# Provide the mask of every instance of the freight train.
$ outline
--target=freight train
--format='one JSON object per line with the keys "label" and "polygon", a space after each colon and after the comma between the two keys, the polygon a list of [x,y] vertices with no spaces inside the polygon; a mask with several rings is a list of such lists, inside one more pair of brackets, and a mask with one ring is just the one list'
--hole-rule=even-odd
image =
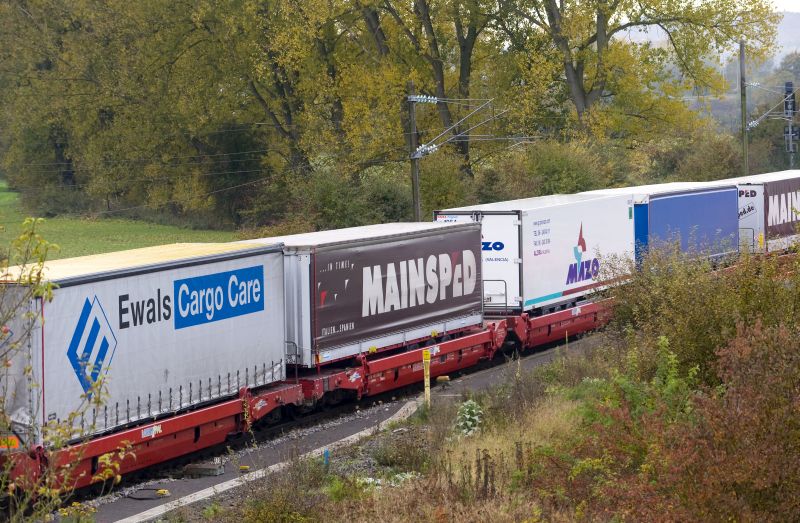
{"label": "freight train", "polygon": [[[336,402],[376,395],[422,381],[422,348],[431,351],[431,376],[457,372],[494,357],[502,348],[530,349],[596,328],[603,323],[608,303],[595,297],[609,282],[601,281],[602,266],[612,259],[636,261],[647,249],[668,241],[704,256],[728,256],[741,249],[765,253],[782,249],[795,240],[800,194],[800,170],[713,182],[664,184],[541,197],[435,211],[433,222],[384,224],[222,244],[178,244],[46,262],[43,276],[56,286],[51,302],[35,297],[20,305],[18,313],[3,329],[2,344],[15,348],[6,364],[4,410],[12,424],[1,455],[19,486],[32,485],[48,467],[62,470],[62,488],[82,487],[103,479],[111,457],[121,448],[128,449],[113,471],[124,474],[221,443],[255,425]],[[18,267],[10,267],[3,279],[4,298],[25,295]],[[73,428],[66,445],[55,448],[47,436],[51,426],[65,422]]]}

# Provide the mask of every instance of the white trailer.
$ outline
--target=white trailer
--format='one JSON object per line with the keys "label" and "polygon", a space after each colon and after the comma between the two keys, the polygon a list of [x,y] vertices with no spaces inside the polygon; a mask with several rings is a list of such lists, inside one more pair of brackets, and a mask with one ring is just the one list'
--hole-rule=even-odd
{"label": "white trailer", "polygon": [[548,311],[574,303],[602,287],[604,282],[599,279],[602,264],[613,257],[623,260],[632,259],[634,251],[634,230],[630,195],[555,195],[435,211],[435,221],[444,223],[478,222],[482,224],[482,238],[484,305],[487,314],[500,315],[523,311]]}
{"label": "white trailer", "polygon": [[[22,307],[35,313],[28,318],[18,315],[10,330],[29,333],[13,353],[12,374],[5,400],[17,436],[28,445],[40,442],[42,427],[52,421],[65,421],[75,414],[73,425],[82,436],[106,432],[147,419],[160,417],[237,394],[242,387],[257,387],[285,379],[285,369],[282,255],[279,246],[236,244],[178,244],[46,262],[44,278],[57,286],[50,302],[35,298]],[[4,277],[6,290],[22,292],[13,266]],[[93,403],[99,391],[105,396],[102,406]]]}
{"label": "white trailer", "polygon": [[751,252],[778,252],[788,248],[800,239],[797,230],[800,220],[800,190],[800,170],[787,170],[705,182],[677,182],[613,189],[604,189],[582,193],[593,195],[632,194],[635,204],[646,203],[650,196],[671,193],[698,191],[706,189],[736,186],[738,190],[738,227],[739,249]]}

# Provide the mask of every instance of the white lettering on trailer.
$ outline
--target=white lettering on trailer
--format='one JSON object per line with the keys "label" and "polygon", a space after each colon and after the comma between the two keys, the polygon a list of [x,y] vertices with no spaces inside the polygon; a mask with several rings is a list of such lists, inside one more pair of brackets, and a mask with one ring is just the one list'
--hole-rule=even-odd
{"label": "white lettering on trailer", "polygon": [[437,259],[435,255],[430,255],[427,260],[425,272],[428,289],[426,295],[426,299],[427,303],[433,303],[436,301],[438,294],[438,287],[437,266],[436,268]]}
{"label": "white lettering on trailer", "polygon": [[384,312],[384,305],[383,292],[381,291],[382,279],[381,266],[376,266],[374,272],[368,267],[364,267],[363,272],[363,290],[362,313],[362,317],[365,317]]}
{"label": "white lettering on trailer", "polygon": [[261,282],[257,279],[239,281],[236,274],[231,274],[227,283],[227,300],[222,286],[216,286],[191,290],[186,283],[180,284],[178,292],[178,309],[182,317],[193,316],[203,316],[209,321],[213,320],[217,312],[229,308],[235,308],[259,302],[261,298]]}
{"label": "white lettering on trailer", "polygon": [[446,254],[439,254],[439,272],[440,278],[439,295],[439,299],[443,300],[446,299],[446,287],[452,283],[452,264],[450,256]]}
{"label": "white lettering on trailer", "polygon": [[362,317],[366,317],[425,304],[432,304],[438,301],[447,299],[447,291],[449,287],[454,298],[468,295],[474,292],[477,282],[476,260],[472,250],[463,250],[461,263],[454,264],[449,254],[430,255],[423,263],[423,258],[414,259],[363,268],[363,275]]}
{"label": "white lettering on trailer", "polygon": [[260,301],[261,287],[259,280],[249,280],[245,282],[239,282],[235,274],[231,276],[228,285],[228,296],[229,302],[232,307],[248,304],[252,301]]}
{"label": "white lettering on trailer", "polygon": [[800,213],[800,191],[793,191],[793,192],[778,194],[769,196],[768,226],[773,226],[798,221],[798,213]]}
{"label": "white lettering on trailer", "polygon": [[417,304],[423,304],[425,301],[424,267],[424,266],[422,257],[415,260],[408,260],[408,287],[410,291],[408,306],[413,307]]}

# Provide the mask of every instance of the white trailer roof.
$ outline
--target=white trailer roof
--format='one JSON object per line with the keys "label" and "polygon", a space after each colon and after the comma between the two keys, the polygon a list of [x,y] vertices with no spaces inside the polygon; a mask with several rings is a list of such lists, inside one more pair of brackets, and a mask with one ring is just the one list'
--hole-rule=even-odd
{"label": "white trailer roof", "polygon": [[458,227],[464,225],[432,222],[399,222],[397,223],[389,223],[322,231],[275,237],[259,238],[243,240],[248,243],[271,244],[282,244],[291,248],[329,245],[364,240],[371,240],[390,237],[410,235],[449,228]]}
{"label": "white trailer roof", "polygon": [[660,194],[672,192],[678,192],[703,188],[710,187],[709,182],[666,182],[666,183],[617,188],[592,190],[580,194],[605,195],[613,195],[626,194],[639,195]]}
{"label": "white trailer roof", "polygon": [[542,208],[601,198],[607,195],[600,194],[579,193],[575,194],[559,194],[528,198],[505,201],[446,209],[438,211],[444,213],[448,212],[471,211],[513,211]]}
{"label": "white trailer roof", "polygon": [[[44,280],[55,282],[66,279],[93,275],[144,267],[177,261],[195,259],[264,247],[264,244],[244,243],[178,243],[93,255],[49,261],[45,262],[43,269]],[[27,267],[13,266],[8,268],[0,281],[11,282],[18,282],[21,271],[30,271],[34,266],[28,265]]]}
{"label": "white trailer roof", "polygon": [[756,184],[773,182],[796,178],[800,178],[800,170],[785,170],[783,171],[773,172],[739,177],[715,181],[710,183],[716,183],[741,184],[752,183]]}
{"label": "white trailer roof", "polygon": [[672,193],[681,193],[706,189],[721,189],[726,187],[735,188],[735,182],[725,181],[719,181],[715,182],[673,182],[609,189],[604,189],[589,191],[583,194],[602,195],[610,196],[613,195],[631,195],[631,203],[647,203],[651,196],[671,194]]}

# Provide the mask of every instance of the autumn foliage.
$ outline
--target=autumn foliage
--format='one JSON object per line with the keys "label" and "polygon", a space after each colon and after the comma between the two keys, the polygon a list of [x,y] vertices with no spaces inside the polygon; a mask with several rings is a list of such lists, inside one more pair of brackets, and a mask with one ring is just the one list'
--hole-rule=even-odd
{"label": "autumn foliage", "polygon": [[799,299],[796,262],[791,258],[745,258],[735,267],[724,269],[662,253],[653,255],[624,288],[615,289],[619,303],[608,346],[586,358],[558,363],[541,376],[560,391],[582,402],[580,427],[571,439],[533,450],[528,467],[534,472],[528,486],[554,514],[566,512],[579,519],[619,519],[635,521],[784,521],[800,513],[800,342],[795,310]]}

